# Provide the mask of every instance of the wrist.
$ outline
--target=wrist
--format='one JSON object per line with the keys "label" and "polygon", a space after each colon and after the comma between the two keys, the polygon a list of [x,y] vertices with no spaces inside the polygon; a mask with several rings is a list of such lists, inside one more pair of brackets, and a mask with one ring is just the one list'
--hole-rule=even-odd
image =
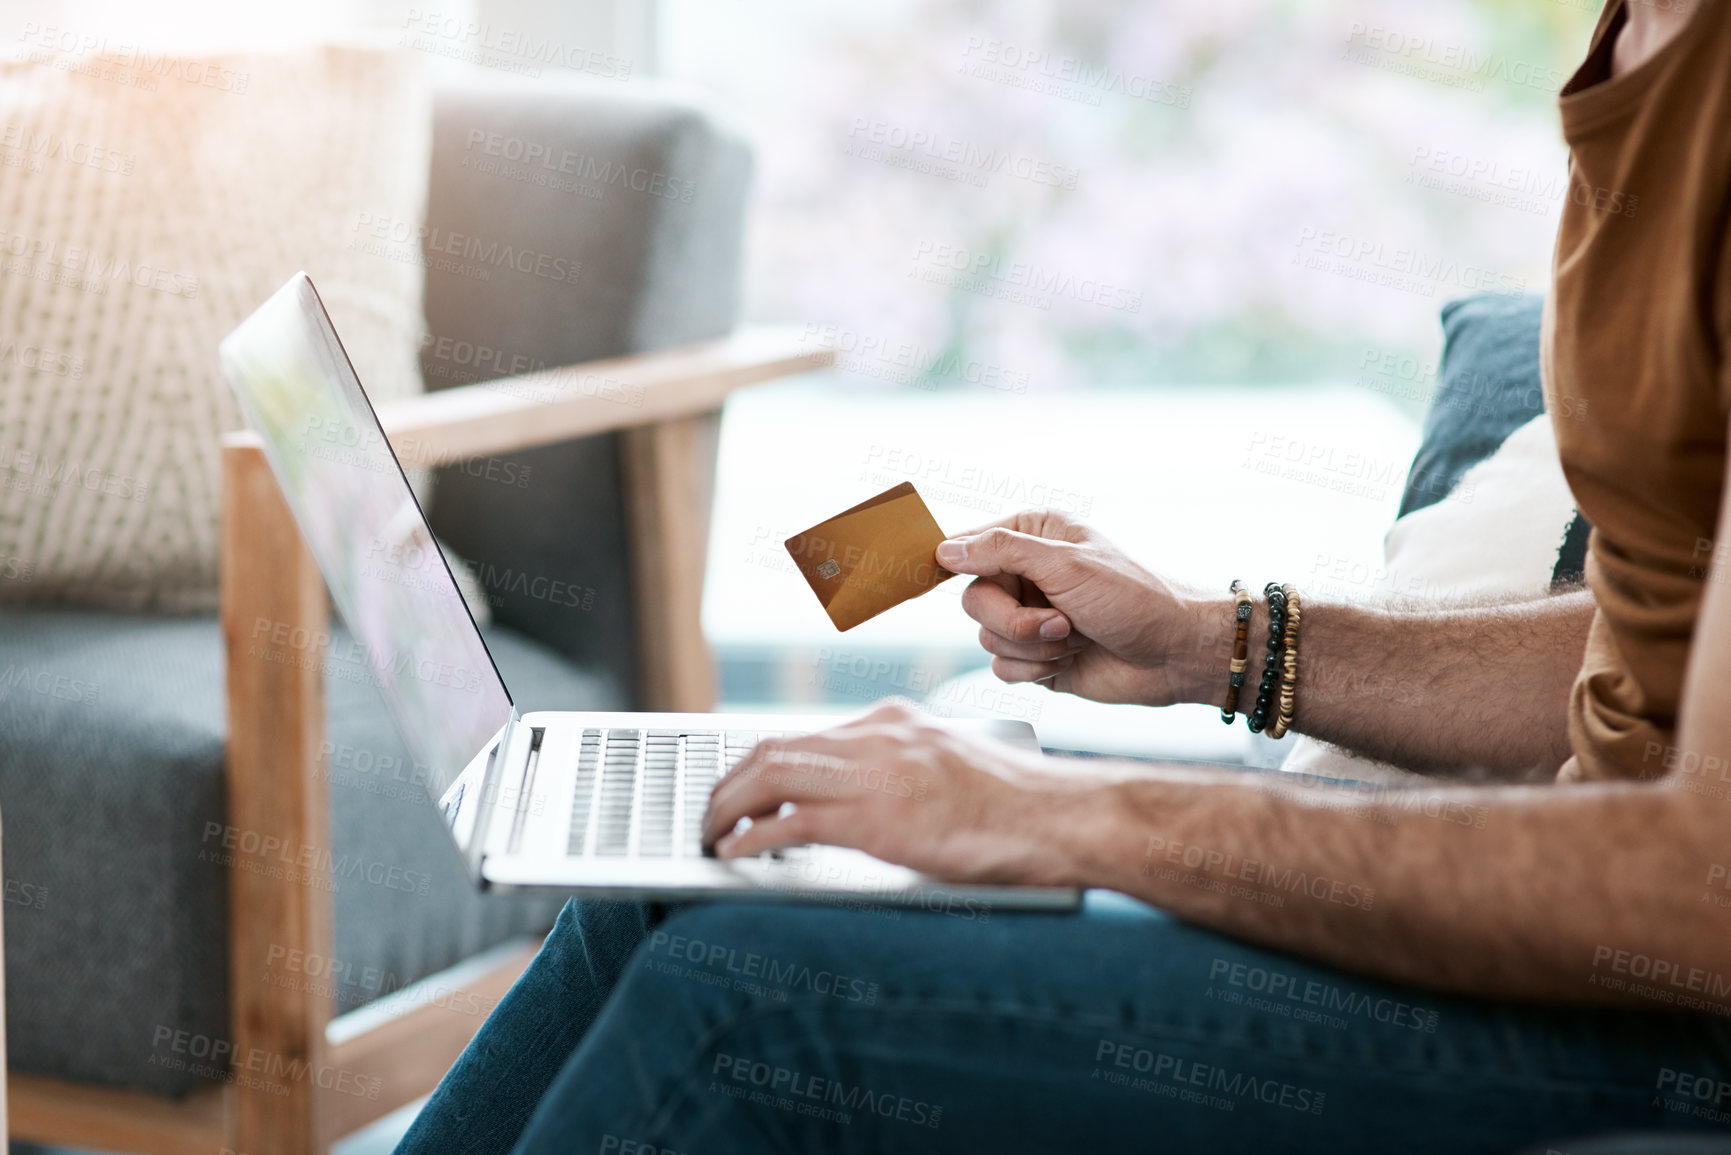
{"label": "wrist", "polygon": [[1103,887],[1133,894],[1139,890],[1147,839],[1146,823],[1140,817],[1165,794],[1166,782],[1142,768],[1133,772],[1106,775],[1083,788],[1051,802],[1042,815],[1047,845],[1052,848],[1053,884],[1089,888]]}
{"label": "wrist", "polygon": [[[1185,624],[1184,634],[1173,651],[1172,688],[1176,691],[1175,702],[1198,703],[1222,709],[1226,706],[1230,687],[1230,669],[1236,632],[1237,597],[1228,593],[1217,596],[1194,596],[1186,599],[1181,617]],[[1253,620],[1251,634],[1255,637],[1255,624]]]}

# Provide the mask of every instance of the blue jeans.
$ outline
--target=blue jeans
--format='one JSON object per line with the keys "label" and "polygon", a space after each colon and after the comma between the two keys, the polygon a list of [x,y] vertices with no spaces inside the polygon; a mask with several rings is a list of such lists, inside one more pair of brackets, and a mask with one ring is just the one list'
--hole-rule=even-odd
{"label": "blue jeans", "polygon": [[1673,1012],[1548,1007],[1462,999],[1361,978],[1222,938],[1116,894],[1092,891],[1081,914],[1047,915],[960,908],[946,913],[736,903],[677,909],[595,902],[568,903],[540,953],[446,1077],[399,1148],[399,1155],[584,1152],[596,1155],[714,1155],[744,1151],[1110,1151],[1140,1149],[1222,1152],[1512,1152],[1526,1145],[1630,1128],[1731,1132],[1731,1019]]}

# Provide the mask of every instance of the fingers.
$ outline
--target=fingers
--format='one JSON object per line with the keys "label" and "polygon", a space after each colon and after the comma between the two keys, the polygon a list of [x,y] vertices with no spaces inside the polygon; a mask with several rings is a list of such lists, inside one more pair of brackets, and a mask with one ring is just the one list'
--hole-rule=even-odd
{"label": "fingers", "polygon": [[837,799],[858,791],[860,783],[872,778],[863,768],[887,766],[911,727],[924,726],[924,716],[902,704],[885,704],[854,721],[812,734],[760,743],[713,789],[703,827],[703,846],[714,846],[743,818],[756,818],[773,813],[783,802],[810,802]]}
{"label": "fingers", "polygon": [[1039,537],[1076,542],[1085,540],[1089,535],[1087,527],[1059,511],[1048,509],[1030,509],[1003,517],[954,535],[955,538],[973,537],[995,528],[1003,528]]}
{"label": "fingers", "polygon": [[[886,732],[871,721],[882,713],[875,710],[855,724],[793,738],[759,742],[710,793],[710,808],[703,818],[703,845],[708,849],[722,840],[745,816],[754,819],[772,814],[785,802],[821,802],[852,796],[869,777],[865,768],[887,764],[894,744]],[[873,750],[881,750],[883,757],[872,758]]]}
{"label": "fingers", "polygon": [[997,526],[974,536],[948,539],[937,547],[936,557],[940,565],[953,572],[985,576],[1008,574],[1026,578],[1049,593],[1053,588],[1076,584],[1081,572],[1080,550],[1074,543],[1041,537]]}
{"label": "fingers", "polygon": [[[987,631],[1011,643],[1026,644],[1053,641],[1061,642],[1070,636],[1072,629],[1070,621],[1063,613],[1048,606],[1023,605],[1012,590],[1006,588],[1006,577],[1000,575],[975,579],[962,594],[962,609]],[[987,643],[982,636],[982,645],[993,653],[1003,653]],[[1015,653],[1005,656],[1036,657],[1040,655]]]}
{"label": "fingers", "polygon": [[1073,633],[1063,640],[1026,643],[1016,642],[983,628],[979,632],[979,640],[981,647],[991,654],[1006,658],[1036,662],[1050,662],[1070,655],[1088,644],[1088,639],[1081,635]]}
{"label": "fingers", "polygon": [[995,676],[1005,683],[1029,683],[1038,682],[1051,684],[1074,665],[1075,657],[1071,655],[1051,662],[1035,662],[999,657],[993,659],[991,668]]}
{"label": "fingers", "polygon": [[799,804],[790,812],[754,819],[750,826],[722,837],[715,846],[717,856],[724,859],[750,857],[767,851],[815,843],[846,846],[846,823],[839,821],[839,811],[835,806],[818,803]]}
{"label": "fingers", "polygon": [[712,791],[704,821],[702,843],[705,848],[715,847],[744,818],[758,819],[773,814],[785,802],[815,801],[817,789],[833,797],[833,785],[816,781],[799,763],[800,759],[812,759],[812,754],[786,753],[779,742],[765,742],[760,744]]}

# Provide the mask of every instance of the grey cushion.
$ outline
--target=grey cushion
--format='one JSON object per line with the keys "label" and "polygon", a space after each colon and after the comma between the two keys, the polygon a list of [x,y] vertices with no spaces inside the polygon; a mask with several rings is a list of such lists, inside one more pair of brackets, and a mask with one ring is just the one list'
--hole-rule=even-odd
{"label": "grey cushion", "polygon": [[[488,81],[443,86],[437,96],[428,218],[425,377],[430,389],[713,338],[731,330],[738,311],[743,221],[751,170],[750,149],[701,110],[679,102],[621,94],[614,84],[579,81],[509,85]],[[637,686],[631,580],[617,436],[606,435],[440,471],[430,515],[436,533],[475,566],[499,620],[543,641],[586,667],[605,670],[628,692]],[[485,280],[443,252],[485,252],[493,245],[510,246],[524,268],[487,266]],[[593,591],[585,608],[533,593],[555,581]],[[569,182],[600,196],[570,191]],[[556,276],[580,266],[572,279]]]}
{"label": "grey cushion", "polygon": [[1544,299],[1540,296],[1487,294],[1450,302],[1441,312],[1445,341],[1437,383],[1424,422],[1423,437],[1404,491],[1398,517],[1444,499],[1467,470],[1494,452],[1511,433],[1544,411],[1539,368],[1539,331]]}
{"label": "grey cushion", "polygon": [[[226,872],[210,855],[222,852],[223,649],[216,620],[54,611],[0,612],[0,813],[4,820],[7,1035],[10,1062],[19,1070],[174,1094],[202,1085],[198,1077],[162,1064],[176,1053],[156,1040],[163,1027],[227,1039]],[[374,687],[335,668],[327,682],[332,798],[332,855],[337,868],[335,957],[345,965],[333,978],[340,1010],[347,1010],[517,934],[549,927],[559,900],[479,893],[469,884],[455,850],[415,783],[415,774]],[[521,636],[496,628],[487,640],[522,708],[615,708],[618,700],[605,685]]]}
{"label": "grey cushion", "polygon": [[[1422,439],[1406,483],[1398,517],[1445,499],[1468,470],[1494,453],[1514,431],[1545,411],[1540,366],[1540,349],[1543,296],[1484,294],[1448,303],[1441,314],[1445,338],[1439,376],[1424,422]],[[1554,586],[1581,580],[1589,526],[1578,513],[1562,535],[1552,576]]]}

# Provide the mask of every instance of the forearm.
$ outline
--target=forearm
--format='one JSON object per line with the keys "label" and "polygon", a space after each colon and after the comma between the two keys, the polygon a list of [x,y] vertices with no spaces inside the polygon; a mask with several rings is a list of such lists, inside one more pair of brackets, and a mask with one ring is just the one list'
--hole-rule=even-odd
{"label": "forearm", "polygon": [[[1303,601],[1294,730],[1421,773],[1482,769],[1502,778],[1550,777],[1568,756],[1567,707],[1570,688],[1581,661],[1593,609],[1592,594],[1583,590],[1513,605],[1476,607],[1416,613],[1321,601]],[[1193,700],[1223,705],[1230,635],[1230,605],[1223,601],[1210,604],[1201,647],[1213,672],[1195,685]],[[1266,637],[1266,607],[1258,597],[1252,622],[1251,666],[1242,706],[1247,708],[1261,670],[1261,643]]]}
{"label": "forearm", "polygon": [[[1349,809],[1338,791],[1283,782],[1275,775],[1167,773],[1130,777],[1076,794],[1042,819],[1073,868],[1072,883],[1118,890],[1225,933],[1379,977],[1469,994],[1567,1001],[1653,1003],[1630,975],[1681,998],[1700,998],[1731,1014],[1731,936],[1726,912],[1701,901],[1702,887],[1728,831],[1722,814],[1693,805],[1677,791],[1638,785],[1450,788],[1362,797]],[[1616,870],[1605,867],[1614,847]]]}

